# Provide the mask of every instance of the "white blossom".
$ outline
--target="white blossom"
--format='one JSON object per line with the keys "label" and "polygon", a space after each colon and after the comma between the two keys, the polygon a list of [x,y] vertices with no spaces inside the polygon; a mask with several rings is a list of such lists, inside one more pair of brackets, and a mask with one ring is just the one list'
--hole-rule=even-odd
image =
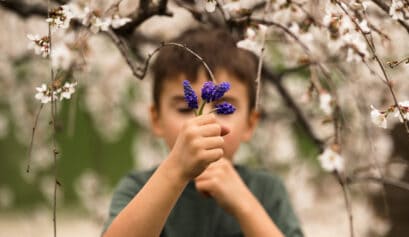
{"label": "white blossom", "polygon": [[71,83],[65,82],[64,86],[61,89],[60,100],[66,99],[70,99],[72,94],[75,92],[75,87],[77,84],[77,82]]}
{"label": "white blossom", "polygon": [[393,19],[398,20],[405,20],[404,15],[404,2],[401,0],[392,0],[392,2],[389,10],[389,14]]}
{"label": "white blossom", "polygon": [[232,2],[225,4],[222,6],[224,10],[229,12],[232,13],[240,11],[242,9],[241,5],[239,1],[234,1],[236,2]]}
{"label": "white blossom", "polygon": [[[51,91],[47,86],[46,84],[42,84],[40,87],[36,87],[37,93],[35,95],[35,99],[42,101],[40,102],[44,104],[45,104],[51,101],[52,100],[51,95]],[[54,91],[54,99],[57,99],[55,93]]]}
{"label": "white blossom", "polygon": [[262,45],[254,40],[247,38],[243,40],[242,40],[236,43],[237,47],[247,50],[248,50],[258,55],[260,54],[262,49]]}
{"label": "white blossom", "polygon": [[[402,111],[403,117],[407,120],[409,120],[409,100],[401,102],[400,102],[397,104],[401,107],[405,107],[403,108],[401,108],[401,113]],[[403,120],[400,112],[398,108],[395,107],[393,111],[393,116],[399,118],[400,122],[403,122]]]}
{"label": "white blossom", "polygon": [[112,22],[112,19],[110,18],[102,18],[94,16],[91,21],[91,25],[90,30],[94,33],[96,34],[97,33],[100,31],[108,31],[109,28]]}
{"label": "white blossom", "polygon": [[72,18],[75,18],[83,20],[90,12],[89,7],[84,7],[82,8],[78,3],[74,2],[75,3],[70,3],[67,5],[66,5],[69,9],[70,12],[72,16]]}
{"label": "white blossom", "polygon": [[327,115],[331,115],[332,113],[332,97],[329,93],[325,92],[321,92],[319,96],[320,109]]}
{"label": "white blossom", "polygon": [[61,43],[56,45],[53,49],[51,53],[51,59],[52,67],[56,69],[60,68],[61,69],[67,70],[70,66],[73,60],[73,58],[71,50],[63,43]]}
{"label": "white blossom", "polygon": [[252,27],[248,27],[246,30],[246,38],[236,43],[236,46],[243,49],[248,50],[256,54],[256,55],[260,55],[260,54],[262,50],[263,46],[260,39],[261,38],[260,34],[265,34],[267,31],[268,27],[264,25],[260,24],[258,24],[256,29]]}
{"label": "white blossom", "polygon": [[114,15],[113,19],[112,17],[112,21],[111,24],[112,28],[116,29],[119,28],[124,25],[131,21],[131,19],[129,18],[121,18],[121,17],[117,15]]}
{"label": "white blossom", "polygon": [[28,49],[30,49],[34,50],[35,54],[40,55],[44,56],[42,57],[47,57],[49,54],[49,50],[50,46],[49,41],[49,37],[47,36],[41,37],[38,35],[28,34],[27,37],[31,42],[28,45]]}
{"label": "white blossom", "polygon": [[205,7],[206,11],[209,12],[214,12],[216,8],[217,2],[216,0],[206,0]]}
{"label": "white blossom", "polygon": [[55,9],[50,12],[50,17],[46,19],[46,22],[50,23],[51,25],[56,27],[57,28],[67,29],[69,26],[71,20],[74,16],[69,6],[68,5],[64,5]]}
{"label": "white blossom", "polygon": [[387,129],[387,124],[386,113],[383,113],[378,110],[372,105],[371,104],[371,108],[372,110],[370,116],[371,114],[371,119],[374,124],[379,127]]}
{"label": "white blossom", "polygon": [[327,147],[324,151],[318,158],[320,162],[322,168],[326,171],[331,172],[335,171],[342,172],[344,168],[344,161],[343,157],[332,149]]}
{"label": "white blossom", "polygon": [[359,24],[359,25],[361,29],[364,33],[370,33],[371,29],[369,28],[368,23],[366,20],[362,20]]}

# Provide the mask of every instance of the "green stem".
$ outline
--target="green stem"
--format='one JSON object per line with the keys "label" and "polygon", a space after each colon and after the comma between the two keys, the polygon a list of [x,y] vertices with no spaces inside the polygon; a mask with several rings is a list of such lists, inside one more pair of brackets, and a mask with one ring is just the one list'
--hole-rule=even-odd
{"label": "green stem", "polygon": [[203,100],[197,113],[196,116],[199,116],[203,114],[204,104],[205,106],[206,102],[207,101]]}

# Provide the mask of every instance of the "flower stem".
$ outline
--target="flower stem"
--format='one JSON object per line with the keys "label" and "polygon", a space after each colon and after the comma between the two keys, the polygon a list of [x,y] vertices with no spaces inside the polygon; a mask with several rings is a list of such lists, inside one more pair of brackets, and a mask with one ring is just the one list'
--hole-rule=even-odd
{"label": "flower stem", "polygon": [[196,116],[199,116],[203,114],[203,110],[206,103],[206,102],[207,101],[203,100],[197,113]]}

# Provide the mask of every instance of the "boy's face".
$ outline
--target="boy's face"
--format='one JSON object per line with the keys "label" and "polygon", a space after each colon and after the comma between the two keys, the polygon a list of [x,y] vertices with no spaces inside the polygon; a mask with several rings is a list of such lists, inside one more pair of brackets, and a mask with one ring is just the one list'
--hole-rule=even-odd
{"label": "boy's face", "polygon": [[[221,101],[226,101],[232,104],[236,107],[236,111],[230,115],[216,115],[218,122],[230,129],[230,133],[224,136],[225,144],[223,148],[225,158],[232,160],[234,154],[238,149],[241,142],[249,140],[252,136],[258,120],[258,114],[254,111],[249,113],[248,108],[249,99],[248,99],[246,86],[236,78],[221,70],[218,70],[215,75],[218,84],[224,81],[230,82],[231,88],[224,96]],[[188,109],[187,104],[184,99],[183,86],[182,81],[186,79],[184,75],[180,75],[179,77],[171,80],[165,80],[161,91],[160,104],[160,111],[155,107],[151,105],[151,121],[153,132],[158,136],[163,138],[170,149],[172,148],[176,140],[178,134],[184,122],[194,117],[194,112]],[[203,84],[206,80],[204,73],[199,73],[196,82],[190,84],[198,97],[200,106],[201,100],[201,89]],[[203,115],[208,113],[215,104],[210,103],[205,106]]]}

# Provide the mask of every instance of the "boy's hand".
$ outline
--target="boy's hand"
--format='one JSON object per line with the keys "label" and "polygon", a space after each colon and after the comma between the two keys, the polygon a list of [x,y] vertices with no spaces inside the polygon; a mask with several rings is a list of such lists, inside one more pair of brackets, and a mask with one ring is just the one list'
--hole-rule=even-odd
{"label": "boy's hand", "polygon": [[221,207],[234,216],[236,216],[237,212],[247,204],[249,200],[254,198],[249,190],[238,174],[229,160],[222,158],[208,166],[195,180],[197,190],[205,195],[209,195],[215,199]]}
{"label": "boy's hand", "polygon": [[230,132],[227,128],[218,124],[214,115],[210,114],[196,117],[186,122],[181,129],[180,132],[170,153],[169,158],[176,162],[176,166],[179,170],[182,178],[190,180],[199,175],[209,164],[218,160],[223,156],[223,147],[224,141],[223,136]]}

